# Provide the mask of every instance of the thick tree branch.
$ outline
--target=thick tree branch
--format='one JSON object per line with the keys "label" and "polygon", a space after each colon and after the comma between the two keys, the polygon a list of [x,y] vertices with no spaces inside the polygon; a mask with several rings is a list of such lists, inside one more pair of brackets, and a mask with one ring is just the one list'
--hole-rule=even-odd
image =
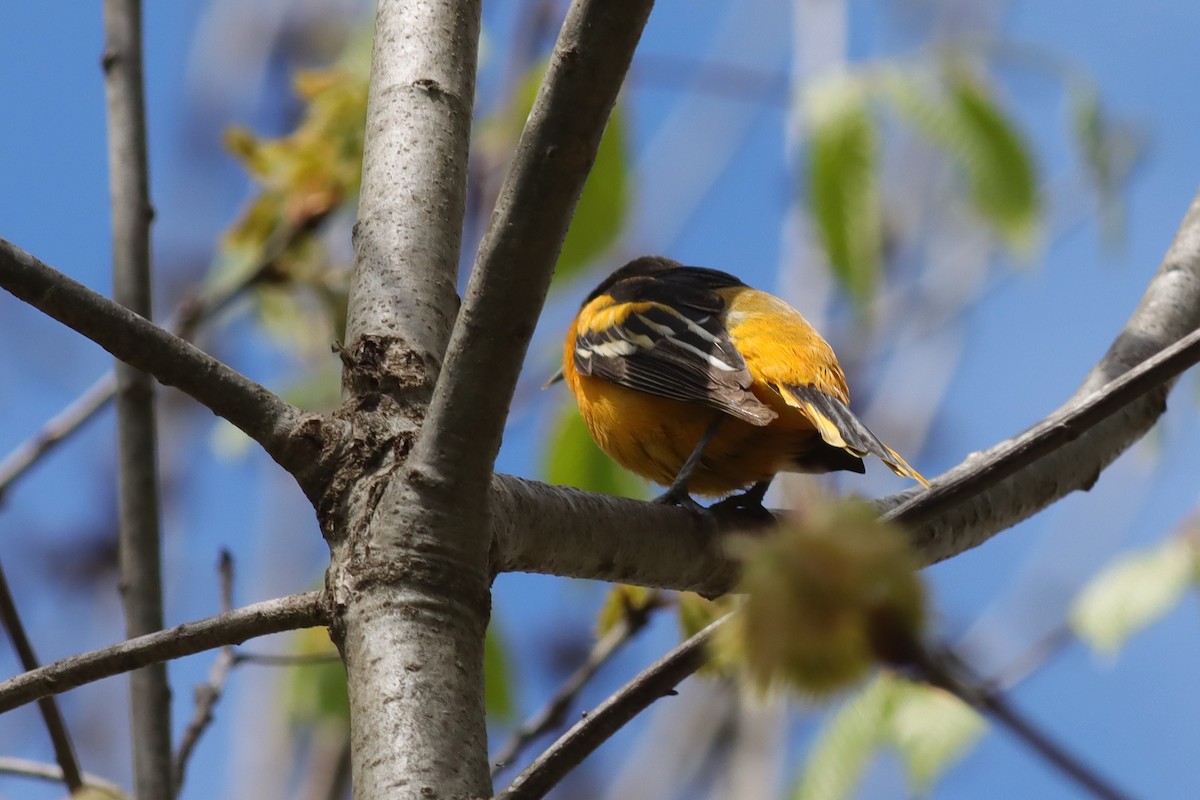
{"label": "thick tree branch", "polygon": [[[392,372],[402,373],[404,390],[423,406],[432,389],[458,307],[456,286],[465,206],[468,153],[474,98],[480,8],[478,2],[426,4],[401,0],[378,2],[368,101],[358,219],[354,232],[355,268],[351,283],[345,344],[352,353],[368,336],[374,349],[386,354],[397,344]],[[363,389],[346,380],[347,387],[357,396]]]}
{"label": "thick tree branch", "polygon": [[0,713],[93,682],[152,664],[193,654],[230,644],[238,644],[250,638],[328,623],[320,592],[308,592],[253,604],[230,612],[187,623],[100,649],[70,657],[0,682]]}
{"label": "thick tree branch", "polygon": [[343,361],[344,416],[354,420],[356,440],[366,444],[342,470],[346,483],[335,504],[318,507],[333,556],[326,580],[335,613],[332,630],[347,669],[351,713],[352,773],[356,798],[482,797],[489,793],[483,696],[483,644],[489,605],[482,498],[446,497],[415,480],[404,459],[409,454],[436,379],[457,307],[456,280],[462,231],[481,8],[480,0],[381,0],[377,5],[359,214]]}
{"label": "thick tree branch", "polygon": [[[152,318],[150,226],[154,211],[150,205],[142,50],[141,0],[104,0],[105,49],[103,59],[108,129],[109,175],[113,239],[113,291],[115,301],[148,320]],[[115,365],[117,420],[118,547],[120,582],[127,636],[134,637],[162,629],[163,619],[155,384],[150,375],[120,361]],[[154,664],[130,674],[130,694],[135,794],[144,800],[170,800],[174,795],[171,765],[171,693],[165,664]]]}
{"label": "thick tree branch", "polygon": [[[1195,340],[1187,335],[1200,327],[1200,197],[1189,212],[1163,264],[1121,336],[1075,397],[1041,424],[987,452],[974,455],[935,481],[932,490],[913,489],[879,501],[880,510],[893,510],[908,501],[898,520],[918,519],[909,532],[919,557],[928,564],[942,560],[979,544],[1073,490],[1089,487],[1103,467],[1145,432],[1162,411],[1167,388],[1182,371],[1197,360]],[[493,511],[493,571],[541,572],[692,591],[713,596],[731,589],[737,569],[721,548],[714,519],[663,507],[496,475],[490,500]],[[1162,350],[1168,351],[1126,375],[1132,366]],[[1106,387],[1106,379],[1123,376]]]}
{"label": "thick tree branch", "polygon": [[607,121],[653,3],[649,0],[576,0],[571,5],[551,58],[549,69],[530,114],[488,228],[482,242],[422,432],[409,463],[448,487],[451,493],[465,498],[484,497],[521,364],[547,291],[561,245]]}
{"label": "thick tree branch", "polygon": [[[1160,385],[1099,422],[1084,433],[1066,432],[1070,441],[1003,480],[993,481],[987,490],[909,528],[917,547],[933,562],[944,559],[981,544],[1000,531],[1018,523],[1071,492],[1091,488],[1104,468],[1147,432],[1165,410],[1165,398],[1181,369],[1165,368]],[[1090,395],[1200,327],[1200,193],[1193,200],[1164,259],[1127,324],[1075,394],[1042,424],[1048,424],[1079,407]],[[956,484],[976,470],[979,463],[1002,459],[1012,443],[1005,442],[981,454],[975,454],[937,480],[938,486]],[[885,508],[909,501],[918,492],[908,491],[882,501]],[[1038,426],[1017,439],[1036,431]]]}
{"label": "thick tree branch", "polygon": [[186,342],[48,266],[8,242],[0,239],[0,287],[92,340],[119,359],[150,374],[165,385],[177,387],[260,443],[272,458],[297,478],[310,497],[321,490],[328,476],[329,464],[336,453],[340,430],[315,415],[304,414],[274,394]]}

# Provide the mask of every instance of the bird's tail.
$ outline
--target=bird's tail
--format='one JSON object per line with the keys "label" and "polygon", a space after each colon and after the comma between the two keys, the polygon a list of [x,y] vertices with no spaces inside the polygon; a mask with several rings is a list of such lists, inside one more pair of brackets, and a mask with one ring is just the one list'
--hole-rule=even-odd
{"label": "bird's tail", "polygon": [[829,445],[841,448],[860,458],[868,454],[874,454],[897,475],[912,478],[928,488],[929,482],[897,453],[874,435],[841,400],[812,386],[787,385],[778,387],[785,401],[803,412],[813,423],[822,439]]}

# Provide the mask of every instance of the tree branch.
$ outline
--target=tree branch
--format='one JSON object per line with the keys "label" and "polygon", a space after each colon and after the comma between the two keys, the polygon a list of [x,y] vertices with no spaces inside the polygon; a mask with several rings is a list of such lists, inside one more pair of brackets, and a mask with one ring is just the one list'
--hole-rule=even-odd
{"label": "tree branch", "polygon": [[705,649],[715,632],[730,618],[727,614],[676,647],[604,701],[561,737],[517,777],[495,800],[536,800],[542,797],[568,773],[635,716],[658,699],[673,693],[675,687],[705,664]]}
{"label": "tree branch", "polygon": [[0,682],[0,713],[93,682],[152,664],[193,654],[229,644],[238,644],[253,637],[327,624],[327,617],[321,593],[315,591],[266,601],[122,642],[108,647],[69,657]]}
{"label": "tree branch", "polygon": [[[113,291],[115,301],[148,320],[152,318],[150,231],[153,210],[150,204],[142,52],[141,0],[104,0],[105,48],[103,58],[108,129],[109,175],[113,239]],[[155,387],[151,376],[124,363],[115,364],[117,420],[118,547],[120,582],[127,636],[134,637],[163,628],[160,518]],[[171,762],[171,692],[165,664],[154,664],[130,674],[130,694],[135,795],[146,800],[170,800],[174,795]]]}
{"label": "tree branch", "polygon": [[[65,781],[61,766],[14,757],[0,756],[0,773],[59,783]],[[104,778],[88,773],[82,773],[82,786],[117,800],[126,800],[128,794],[115,783]]]}
{"label": "tree branch", "polygon": [[150,374],[165,385],[177,387],[257,441],[277,463],[294,475],[311,499],[320,492],[328,478],[330,462],[335,458],[342,433],[334,424],[315,415],[303,413],[274,394],[190,344],[49,267],[5,240],[0,239],[0,287],[92,340],[119,359]]}
{"label": "tree branch", "polygon": [[[112,400],[116,390],[115,372],[109,372],[98,379],[60,413],[46,422],[42,429],[19,445],[0,462],[0,503],[12,485],[56,446],[74,433]],[[326,215],[320,214],[297,226],[285,226],[275,231],[266,241],[260,262],[239,279],[185,299],[174,312],[165,327],[185,341],[191,341],[197,328],[204,322],[218,315],[246,291],[258,283],[271,270],[279,256],[301,236],[311,232]]]}
{"label": "tree branch", "polygon": [[[422,406],[428,401],[458,307],[457,278],[465,204],[468,155],[474,99],[480,8],[479,2],[426,4],[397,0],[378,2],[369,88],[358,218],[354,232],[355,270],[351,281],[345,342],[352,353],[369,337],[386,367],[403,376],[402,390]],[[358,396],[364,387],[353,384],[353,371],[343,381]],[[389,353],[398,361],[387,362]]]}
{"label": "tree branch", "polygon": [[[70,735],[57,703],[53,697],[46,697],[38,701],[40,710],[55,753],[61,779],[72,795],[83,786],[81,771]],[[4,571],[0,567],[0,615],[23,669],[27,671],[37,669],[39,665],[36,655],[22,623]]]}
{"label": "tree branch", "polygon": [[610,113],[653,4],[651,0],[574,0],[567,14],[546,75],[523,132],[476,261],[421,434],[410,458],[410,466],[445,484],[452,495],[482,498],[488,485],[517,378],[570,221]]}

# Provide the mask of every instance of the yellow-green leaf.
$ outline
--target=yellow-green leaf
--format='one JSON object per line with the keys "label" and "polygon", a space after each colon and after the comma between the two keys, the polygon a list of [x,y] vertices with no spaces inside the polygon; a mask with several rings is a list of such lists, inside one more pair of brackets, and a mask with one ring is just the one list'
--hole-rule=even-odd
{"label": "yellow-green leaf", "polygon": [[809,123],[808,192],[814,221],[835,276],[860,305],[870,298],[880,268],[882,249],[882,210],[877,178],[877,136],[865,93],[857,82],[845,76],[819,83],[806,97],[805,106]]}
{"label": "yellow-green leaf", "polygon": [[658,590],[632,585],[616,584],[609,591],[597,619],[597,636],[603,637],[620,622],[631,614],[641,614],[661,604],[661,594]]}
{"label": "yellow-green leaf", "polygon": [[513,693],[513,683],[508,652],[507,642],[498,630],[497,624],[493,618],[487,629],[484,643],[485,689],[485,705],[488,716],[501,721],[512,719],[516,709]]}
{"label": "yellow-green leaf", "polygon": [[553,484],[572,486],[591,491],[637,498],[645,496],[645,486],[641,481],[620,467],[598,448],[576,409],[571,405],[565,408],[550,438],[542,472],[546,481]]}
{"label": "yellow-green leaf", "polygon": [[[619,102],[613,110],[599,144],[594,164],[587,178],[565,238],[555,271],[555,285],[572,276],[605,253],[618,240],[628,211],[630,170],[626,143],[625,122],[623,108]],[[509,158],[532,108],[546,71],[546,63],[539,63],[529,70],[519,83],[509,107],[492,119],[484,121],[480,126],[479,151],[494,163],[504,163]]]}
{"label": "yellow-green leaf", "polygon": [[917,81],[895,70],[884,74],[885,97],[893,101],[895,108],[935,145],[948,155],[965,175],[974,209],[1015,252],[1026,253],[1036,243],[1041,202],[1037,187],[1037,175],[1031,154],[1018,130],[997,102],[986,85],[958,67],[951,67],[943,77],[944,91]]}
{"label": "yellow-green leaf", "polygon": [[[290,718],[295,722],[307,725],[334,723],[348,725],[350,712],[345,671],[342,663],[335,658],[326,662],[312,663],[286,668],[284,683],[286,707]],[[336,656],[337,652],[325,628],[311,628],[295,631],[291,636],[293,654],[307,656]]]}
{"label": "yellow-green leaf", "polygon": [[797,786],[792,795],[792,800],[842,800],[851,796],[879,744],[882,727],[896,691],[895,683],[878,677],[850,696],[826,722],[808,755]]}
{"label": "yellow-green leaf", "polygon": [[1197,566],[1196,550],[1189,538],[1172,537],[1152,548],[1126,555],[1111,564],[1090,582],[1076,599],[1070,613],[1070,624],[1077,635],[1101,654],[1115,655],[1128,638],[1162,618],[1179,603],[1194,579]]}
{"label": "yellow-green leaf", "polygon": [[943,690],[892,675],[884,675],[879,679],[891,682],[894,686],[892,701],[884,728],[884,740],[899,752],[906,766],[910,785],[910,792],[914,794],[928,790],[947,768],[963,756],[985,731],[985,721],[977,712],[957,697]]}
{"label": "yellow-green leaf", "polygon": [[845,700],[839,710],[827,720],[809,754],[792,800],[840,800],[851,796],[874,755],[884,747],[894,748],[905,764],[912,794],[926,791],[947,768],[965,753],[984,731],[985,722],[974,710],[946,692],[884,672]]}

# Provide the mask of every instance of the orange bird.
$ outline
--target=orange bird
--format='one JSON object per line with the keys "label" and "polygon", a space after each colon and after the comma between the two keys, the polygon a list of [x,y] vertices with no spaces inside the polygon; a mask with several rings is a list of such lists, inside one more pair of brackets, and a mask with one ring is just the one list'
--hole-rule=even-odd
{"label": "orange bird", "polygon": [[565,338],[562,374],[597,445],[624,468],[671,489],[657,500],[698,509],[688,492],[714,497],[753,487],[735,500],[741,505],[759,505],[772,477],[780,471],[819,473],[842,470],[864,473],[863,456],[873,453],[897,474],[928,484],[904,459],[870,432],[851,412],[845,378],[832,349],[800,313],[778,298],[751,288],[730,273],[684,265],[664,257],[641,257],[616,270],[588,295]]}

